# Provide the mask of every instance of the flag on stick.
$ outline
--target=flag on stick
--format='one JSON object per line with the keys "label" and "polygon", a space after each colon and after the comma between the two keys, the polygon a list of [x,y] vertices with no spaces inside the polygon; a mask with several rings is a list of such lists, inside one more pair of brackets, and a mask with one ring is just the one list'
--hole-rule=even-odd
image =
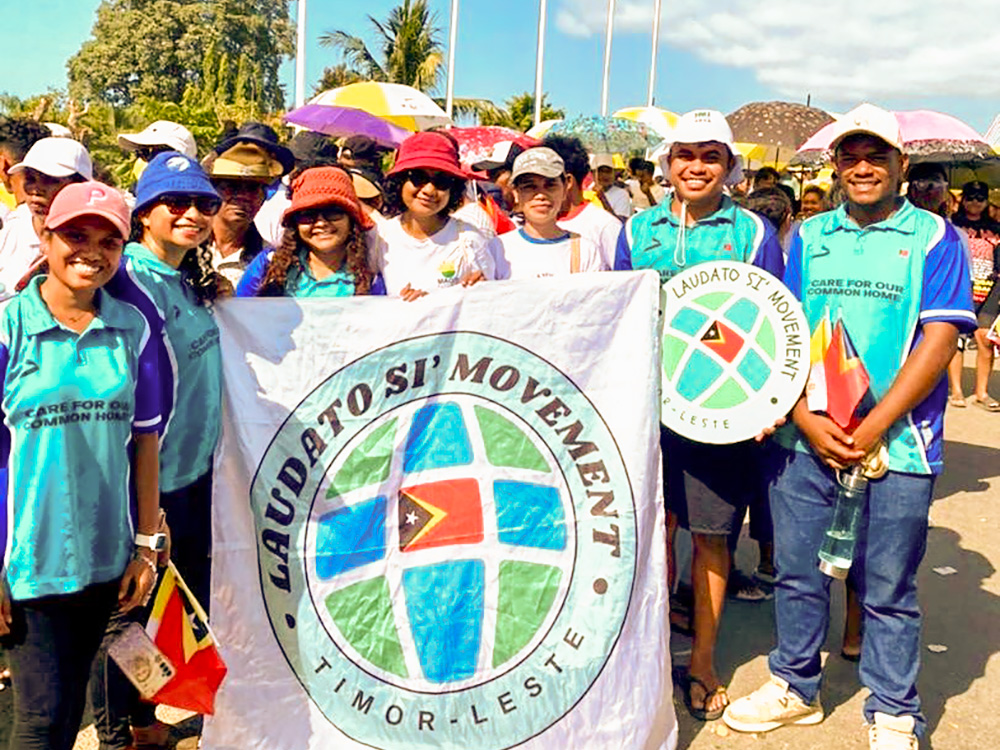
{"label": "flag on stick", "polygon": [[215,695],[227,671],[210,628],[205,611],[193,596],[171,561],[162,577],[146,628],[147,633],[159,649],[175,667],[176,675],[150,700],[157,703],[208,714],[213,714]]}
{"label": "flag on stick", "polygon": [[842,320],[838,317],[824,359],[827,399],[827,413],[842,428],[848,427],[854,415],[855,410],[868,389],[870,381],[869,376],[860,357],[854,347]]}

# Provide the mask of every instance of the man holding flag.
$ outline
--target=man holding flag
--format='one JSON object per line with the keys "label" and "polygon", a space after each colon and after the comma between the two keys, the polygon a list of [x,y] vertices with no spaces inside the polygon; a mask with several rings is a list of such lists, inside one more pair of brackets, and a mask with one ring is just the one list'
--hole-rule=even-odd
{"label": "man holding flag", "polygon": [[891,113],[865,103],[843,117],[833,142],[834,164],[848,197],[844,207],[808,219],[800,228],[790,251],[785,283],[801,299],[813,334],[813,364],[810,384],[776,439],[784,448],[770,494],[775,533],[777,646],[769,656],[770,682],[726,709],[725,723],[739,731],[767,731],[786,724],[814,724],[822,721],[820,652],[829,622],[829,580],[817,568],[817,555],[831,521],[837,489],[836,471],[883,450],[889,469],[883,478],[871,480],[858,532],[852,573],[860,589],[864,620],[860,678],[870,692],[864,707],[871,748],[915,750],[925,725],[916,688],[920,649],[920,614],[916,593],[916,573],[926,547],[928,513],[935,477],[942,469],[943,416],[948,389],[943,375],[956,347],[958,333],[975,328],[968,282],[969,266],[954,228],[938,216],[916,208],[898,194],[906,165],[897,121]]}

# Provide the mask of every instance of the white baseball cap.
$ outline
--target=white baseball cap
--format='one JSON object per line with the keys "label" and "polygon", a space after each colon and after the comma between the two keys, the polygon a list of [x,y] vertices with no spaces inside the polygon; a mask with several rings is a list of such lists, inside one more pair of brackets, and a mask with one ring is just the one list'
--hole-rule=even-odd
{"label": "white baseball cap", "polygon": [[894,148],[902,152],[903,148],[903,142],[898,121],[893,113],[869,103],[863,103],[844,115],[834,124],[831,142],[829,148],[834,151],[844,138],[856,134],[867,134],[872,135],[884,141]]}
{"label": "white baseball cap", "polygon": [[145,146],[164,146],[193,158],[197,158],[197,147],[194,137],[188,129],[177,123],[162,120],[154,122],[138,133],[130,134],[124,133],[118,135],[117,140],[120,147],[129,151],[133,151]]}
{"label": "white baseball cap", "polygon": [[75,140],[63,137],[47,137],[39,140],[32,145],[22,161],[9,169],[9,173],[16,173],[29,168],[51,177],[62,178],[79,175],[88,180],[93,179],[93,167],[90,155],[82,144]]}
{"label": "white baseball cap", "polygon": [[705,109],[696,109],[688,112],[679,117],[668,138],[656,150],[651,156],[657,157],[664,174],[669,173],[669,160],[671,148],[674,144],[693,144],[717,142],[725,146],[734,158],[735,162],[724,183],[730,186],[735,185],[743,180],[743,161],[742,156],[735,147],[731,127],[723,114],[717,110]]}
{"label": "white baseball cap", "polygon": [[601,167],[615,168],[614,158],[613,154],[608,154],[602,153],[600,154],[592,154],[590,158],[590,165],[592,170],[595,171]]}

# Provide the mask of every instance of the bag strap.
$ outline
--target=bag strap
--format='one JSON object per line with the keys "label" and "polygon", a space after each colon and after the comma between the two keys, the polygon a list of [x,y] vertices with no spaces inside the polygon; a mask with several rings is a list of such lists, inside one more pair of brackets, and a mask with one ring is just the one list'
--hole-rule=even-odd
{"label": "bag strap", "polygon": [[580,240],[580,236],[575,236],[571,239],[570,250],[570,273],[573,274],[580,272],[581,259]]}

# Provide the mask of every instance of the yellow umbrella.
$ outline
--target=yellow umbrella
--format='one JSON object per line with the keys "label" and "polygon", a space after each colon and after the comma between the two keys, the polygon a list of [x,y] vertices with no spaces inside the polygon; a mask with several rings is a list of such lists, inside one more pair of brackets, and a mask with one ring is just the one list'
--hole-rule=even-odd
{"label": "yellow umbrella", "polygon": [[532,138],[541,140],[555,124],[563,121],[560,117],[555,119],[544,120],[526,131],[526,135]]}
{"label": "yellow umbrella", "polygon": [[743,157],[745,167],[750,170],[756,170],[765,165],[771,166],[780,171],[786,167],[790,158],[794,155],[795,150],[790,148],[783,148],[771,145],[746,142],[735,142],[736,149]]}
{"label": "yellow umbrella", "polygon": [[664,138],[668,138],[679,117],[676,113],[660,108],[639,106],[624,108],[617,111],[612,116],[641,123],[652,129]]}
{"label": "yellow umbrella", "polygon": [[400,84],[373,82],[360,82],[325,91],[310,100],[310,104],[353,108],[367,112],[411,131],[421,130],[452,123],[447,115],[430,97],[414,88]]}

